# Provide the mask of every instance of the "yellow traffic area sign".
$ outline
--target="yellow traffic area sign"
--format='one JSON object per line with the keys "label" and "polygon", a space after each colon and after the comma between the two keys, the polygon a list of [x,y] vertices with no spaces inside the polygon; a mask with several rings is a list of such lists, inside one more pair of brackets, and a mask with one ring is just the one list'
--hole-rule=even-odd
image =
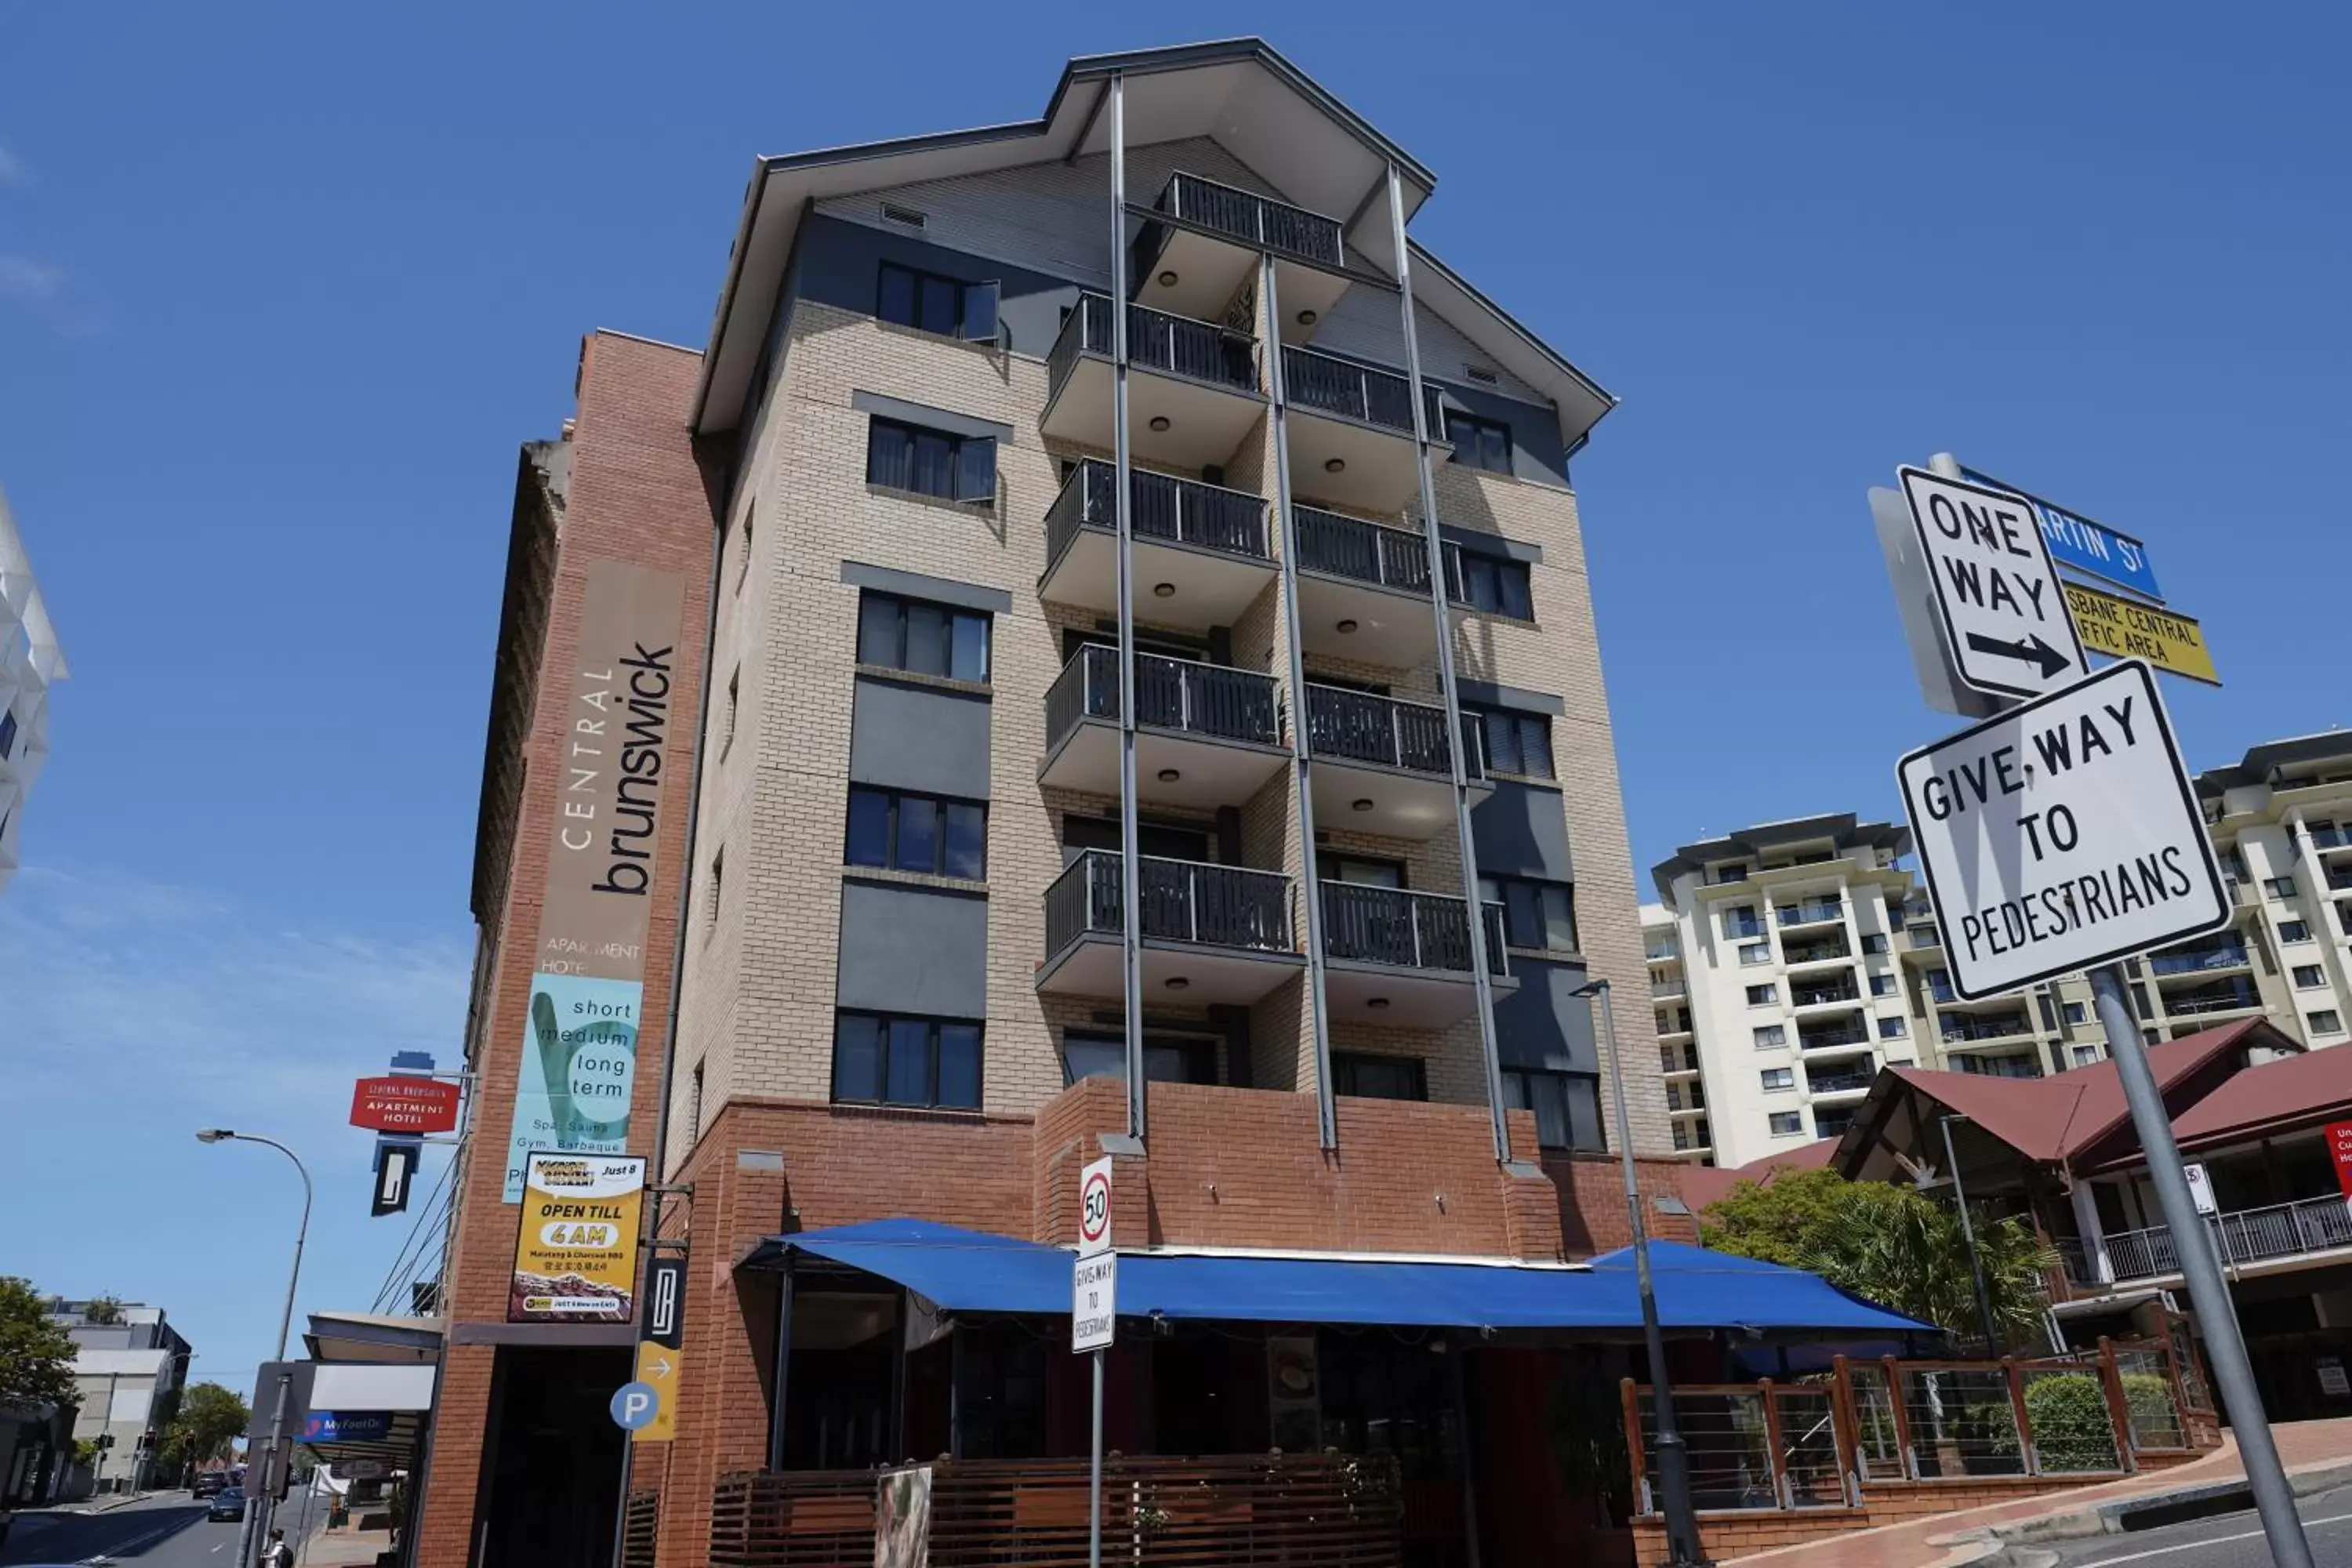
{"label": "yellow traffic area sign", "polygon": [[2141,658],[2161,669],[2217,686],[2221,685],[2198,621],[2158,606],[2141,604],[2070,581],[2063,584],[2073,621],[2084,647],[2117,658]]}
{"label": "yellow traffic area sign", "polygon": [[656,1413],[647,1424],[632,1431],[631,1437],[635,1443],[667,1441],[674,1439],[677,1408],[678,1365],[682,1352],[650,1340],[641,1340],[636,1346],[635,1380],[652,1388],[657,1396]]}

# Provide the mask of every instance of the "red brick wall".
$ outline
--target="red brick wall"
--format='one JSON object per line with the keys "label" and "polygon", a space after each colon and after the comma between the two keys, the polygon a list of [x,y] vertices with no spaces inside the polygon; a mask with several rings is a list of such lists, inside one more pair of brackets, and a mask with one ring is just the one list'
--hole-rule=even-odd
{"label": "red brick wall", "polygon": [[[1631,1245],[1632,1238],[1620,1159],[1618,1155],[1551,1152],[1542,1157],[1543,1169],[1558,1190],[1559,1225],[1569,1258],[1587,1258]],[[1654,1200],[1662,1196],[1680,1197],[1682,1174],[1688,1167],[1675,1160],[1636,1158],[1636,1183],[1644,1205],[1645,1222],[1651,1237],[1697,1245],[1699,1237],[1696,1216],[1660,1212]]]}
{"label": "red brick wall", "polygon": [[[551,614],[538,661],[542,673],[528,747],[529,768],[507,880],[509,901],[499,916],[499,951],[478,1061],[474,1121],[458,1177],[459,1206],[450,1244],[452,1321],[503,1324],[518,1216],[502,1192],[554,810],[564,725],[588,561],[622,561],[679,573],[686,584],[672,728],[664,769],[679,785],[664,803],[646,957],[646,983],[631,1123],[633,1146],[651,1154],[663,1087],[662,1041],[667,1032],[689,809],[684,781],[690,777],[700,702],[702,628],[707,625],[714,518],[702,468],[688,438],[685,419],[700,356],[683,349],[600,332],[584,341]],[[443,1372],[416,1560],[421,1568],[460,1568],[468,1559],[494,1352],[488,1346],[453,1347]]]}

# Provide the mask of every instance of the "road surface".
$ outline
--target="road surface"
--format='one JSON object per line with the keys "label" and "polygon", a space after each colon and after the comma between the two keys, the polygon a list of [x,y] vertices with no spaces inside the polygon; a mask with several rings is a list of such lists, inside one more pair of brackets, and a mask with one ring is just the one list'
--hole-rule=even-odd
{"label": "road surface", "polygon": [[[2273,1562],[2261,1531],[2258,1514],[2249,1510],[2167,1527],[2064,1544],[2058,1549],[2065,1568],[2098,1568],[2127,1564],[2134,1568],[2265,1568]],[[2305,1497],[2298,1502],[2315,1563],[2320,1568],[2352,1568],[2352,1486]]]}
{"label": "road surface", "polygon": [[222,1568],[233,1560],[239,1526],[233,1522],[207,1523],[205,1504],[178,1489],[102,1513],[88,1514],[59,1510],[36,1510],[19,1514],[5,1550],[0,1550],[0,1568],[34,1564],[79,1564],[100,1556],[128,1568]]}

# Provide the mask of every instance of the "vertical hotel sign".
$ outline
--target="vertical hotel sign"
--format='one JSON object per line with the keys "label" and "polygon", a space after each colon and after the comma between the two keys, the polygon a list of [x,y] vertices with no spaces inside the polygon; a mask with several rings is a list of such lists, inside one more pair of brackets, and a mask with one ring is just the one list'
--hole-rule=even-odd
{"label": "vertical hotel sign", "polygon": [[529,1157],[535,1152],[588,1155],[619,1154],[627,1148],[643,1000],[646,951],[660,828],[681,786],[666,775],[668,745],[678,723],[677,668],[685,590],[681,575],[614,562],[592,562],[587,565],[580,634],[571,674],[556,775],[534,784],[555,794],[546,881],[504,1180],[504,1202],[521,1201]]}

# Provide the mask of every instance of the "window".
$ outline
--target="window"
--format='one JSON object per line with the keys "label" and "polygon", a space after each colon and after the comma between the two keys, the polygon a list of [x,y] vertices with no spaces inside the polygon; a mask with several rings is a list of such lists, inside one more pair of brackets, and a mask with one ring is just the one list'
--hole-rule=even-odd
{"label": "window", "polygon": [[736,733],[739,710],[740,669],[739,665],[730,674],[727,689],[720,754],[723,760],[730,751]]}
{"label": "window", "polygon": [[1762,1068],[1760,1076],[1762,1089],[1769,1091],[1790,1089],[1794,1087],[1793,1069],[1789,1068]]}
{"label": "window", "polygon": [[1803,1121],[1802,1113],[1798,1111],[1770,1113],[1767,1121],[1772,1136],[1801,1135],[1803,1131]]}
{"label": "window", "polygon": [[1333,1092],[1338,1095],[1399,1100],[1425,1100],[1427,1097],[1423,1063],[1420,1058],[1384,1056],[1350,1052],[1333,1052],[1330,1058],[1333,1074]]}
{"label": "window", "polygon": [[877,416],[870,423],[867,480],[870,484],[958,501],[992,503],[996,489],[995,439],[992,437],[960,436]]}
{"label": "window", "polygon": [[2282,942],[2297,943],[2311,940],[2309,927],[2304,921],[2281,921],[2279,927],[2279,936]]}
{"label": "window", "polygon": [[1878,1035],[1883,1039],[1903,1038],[1906,1033],[1906,1020],[1899,1016],[1888,1016],[1878,1019]]}
{"label": "window", "polygon": [[2265,879],[2262,885],[2265,894],[2271,898],[2284,901],[2295,898],[2297,889],[2294,877],[2288,876]]}
{"label": "window", "polygon": [[1762,936],[1763,927],[1755,906],[1736,906],[1726,909],[1722,914],[1723,930],[1727,938],[1749,938]]}
{"label": "window", "polygon": [[1890,952],[1890,937],[1886,932],[1864,933],[1860,940],[1862,952],[1867,955],[1883,955]]}
{"label": "window", "polygon": [[1853,1121],[1857,1110],[1850,1106],[1842,1108],[1817,1110],[1815,1113],[1815,1131],[1818,1138],[1842,1138]]}
{"label": "window", "polygon": [[698,1060],[692,1071],[688,1112],[688,1119],[690,1138],[698,1138],[700,1132],[705,1079],[705,1061]]}
{"label": "window", "polygon": [[1757,1026],[1752,1031],[1755,1047],[1759,1049],[1780,1048],[1786,1042],[1785,1026],[1779,1024]]}
{"label": "window", "polygon": [[2332,1009],[2320,1009],[2306,1013],[2305,1017],[2310,1032],[2316,1034],[2329,1034],[2340,1032],[2342,1028],[2338,1013]]}
{"label": "window", "polygon": [[986,614],[867,590],[861,595],[857,657],[859,663],[979,682],[990,679],[990,618]]}
{"label": "window", "polygon": [[1000,285],[993,281],[969,283],[884,262],[879,268],[877,315],[881,320],[933,333],[971,341],[992,342],[997,338]]}
{"label": "window", "polygon": [[[1532,1069],[1505,1068],[1501,1075],[1506,1108],[1530,1110],[1535,1113],[1538,1142],[1542,1147],[1600,1150],[1607,1145],[1601,1128],[1597,1079],[1587,1075]],[[1675,1124],[1676,1137],[1684,1136],[1684,1124]]]}
{"label": "window", "polygon": [[1772,1005],[1778,1002],[1777,984],[1766,984],[1746,987],[1747,1005],[1751,1007]]}
{"label": "window", "polygon": [[1738,951],[1739,963],[1744,966],[1748,966],[1769,963],[1773,960],[1769,942],[1760,941],[1742,944]]}
{"label": "window", "polygon": [[719,913],[723,887],[724,853],[723,847],[711,858],[709,883],[709,918],[714,923]]}
{"label": "window", "polygon": [[850,790],[845,863],[852,866],[877,867],[978,880],[985,877],[986,807],[982,804],[856,786]]}
{"label": "window", "polygon": [[2067,1002],[2063,1004],[2062,1011],[2064,1021],[2070,1025],[2081,1025],[2085,1023],[2087,1018],[2087,1005],[2078,1002]]}
{"label": "window", "polygon": [[2326,982],[2322,966],[2315,965],[2295,965],[2293,970],[2293,983],[2296,988],[2317,988],[2325,985]]}
{"label": "window", "polygon": [[976,1022],[845,1011],[837,1016],[834,1063],[833,1100],[842,1102],[978,1110],[981,1107],[982,1027]]}
{"label": "window", "polygon": [[1517,878],[1483,877],[1479,879],[1482,900],[1503,904],[1506,944],[1514,948],[1579,952],[1573,887],[1570,884]]}
{"label": "window", "polygon": [[1454,598],[1474,609],[1523,620],[1533,620],[1529,566],[1525,563],[1458,548],[1452,551],[1454,567]]}
{"label": "window", "polygon": [[745,511],[742,521],[739,570],[734,591],[740,594],[751,573],[757,500],[756,496]]}
{"label": "window", "polygon": [[2073,1063],[2077,1067],[2094,1064],[2100,1059],[2100,1047],[2095,1045],[2076,1045],[2072,1047]]}
{"label": "window", "polygon": [[1445,435],[1453,448],[1452,461],[1502,474],[1512,473],[1511,437],[1508,424],[1448,409],[1445,414]]}
{"label": "window", "polygon": [[1745,863],[1731,863],[1717,868],[1714,880],[1719,884],[1742,883],[1748,879],[1749,867]]}
{"label": "window", "polygon": [[13,710],[0,710],[0,761],[5,761],[12,754],[19,726]]}
{"label": "window", "polygon": [[[1214,1084],[1217,1080],[1214,1047],[1210,1041],[1146,1034],[1143,1043],[1146,1081]],[[1066,1084],[1094,1077],[1125,1079],[1126,1072],[1124,1035],[1066,1031],[1061,1053]]]}
{"label": "window", "polygon": [[1331,854],[1318,855],[1317,864],[1318,879],[1388,889],[1406,888],[1406,868],[1402,862],[1381,858]]}
{"label": "window", "polygon": [[[1139,822],[1139,852],[1140,856],[1205,862],[1210,859],[1208,833],[1199,827],[1156,823],[1147,817]],[[1118,816],[1085,816],[1066,813],[1062,819],[1063,862],[1066,867],[1088,849],[1118,854],[1121,849],[1121,825]]]}
{"label": "window", "polygon": [[1494,772],[1549,779],[1555,776],[1550,742],[1549,719],[1547,715],[1511,710],[1480,709],[1465,703],[1464,711],[1475,715],[1482,726],[1487,768]]}
{"label": "window", "polygon": [[1894,974],[1872,974],[1869,978],[1870,994],[1875,997],[1885,997],[1895,994],[1898,988],[1898,982]]}

